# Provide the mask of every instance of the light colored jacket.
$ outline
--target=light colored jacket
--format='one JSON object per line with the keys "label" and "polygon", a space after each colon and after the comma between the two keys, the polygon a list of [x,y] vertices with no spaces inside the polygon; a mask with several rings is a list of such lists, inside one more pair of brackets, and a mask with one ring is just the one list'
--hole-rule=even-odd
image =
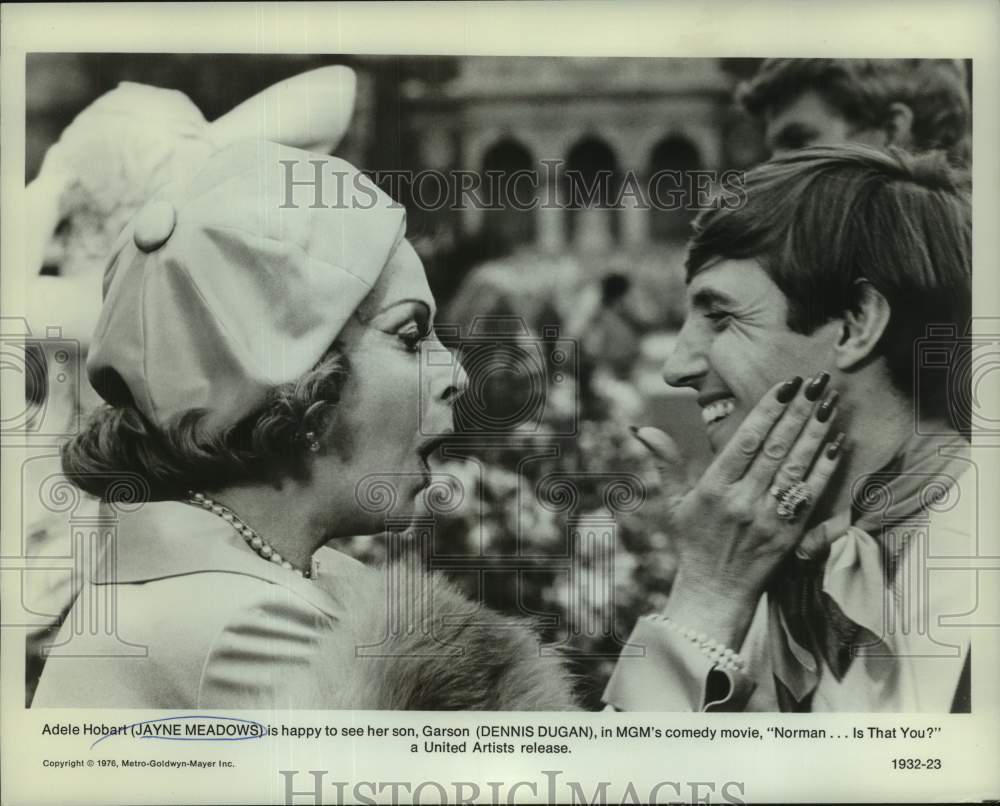
{"label": "light colored jacket", "polygon": [[339,708],[553,710],[574,709],[571,681],[557,656],[543,653],[531,626],[475,606],[439,577],[406,568],[405,584],[397,585],[403,565],[372,569],[332,549],[322,548],[313,556],[313,579],[306,579],[265,561],[249,549],[228,523],[208,512],[180,503],[151,503],[120,517],[110,555],[77,599],[56,640],[41,677],[32,707],[89,707],[193,709],[224,708],[311,709]]}

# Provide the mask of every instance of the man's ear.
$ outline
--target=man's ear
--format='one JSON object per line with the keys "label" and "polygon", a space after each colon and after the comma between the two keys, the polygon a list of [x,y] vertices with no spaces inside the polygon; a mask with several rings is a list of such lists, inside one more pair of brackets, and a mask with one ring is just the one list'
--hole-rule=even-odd
{"label": "man's ear", "polygon": [[890,321],[891,309],[885,297],[867,280],[859,280],[856,284],[856,302],[854,307],[845,313],[840,338],[834,348],[835,362],[838,369],[849,371],[872,359],[877,346]]}
{"label": "man's ear", "polygon": [[893,102],[888,109],[888,117],[886,125],[888,144],[908,148],[912,145],[913,136],[912,131],[914,113],[910,106],[901,102]]}

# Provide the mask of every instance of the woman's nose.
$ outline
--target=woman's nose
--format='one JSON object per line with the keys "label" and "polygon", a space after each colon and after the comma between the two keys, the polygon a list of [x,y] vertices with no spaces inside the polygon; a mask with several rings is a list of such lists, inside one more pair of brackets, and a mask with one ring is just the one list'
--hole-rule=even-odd
{"label": "woman's nose", "polygon": [[423,356],[422,367],[423,377],[421,383],[421,430],[424,435],[439,435],[452,432],[454,428],[454,403],[465,391],[468,384],[468,378],[456,354],[438,342],[429,346]]}
{"label": "woman's nose", "polygon": [[466,390],[468,386],[468,377],[460,361],[456,356],[455,364],[449,377],[450,379],[441,395],[441,399],[452,405]]}
{"label": "woman's nose", "polygon": [[[447,351],[448,359],[435,361],[437,365],[431,394],[437,399],[450,405],[467,390],[469,379],[457,353],[439,344],[438,347],[439,351]],[[443,353],[438,354],[443,358]]]}
{"label": "woman's nose", "polygon": [[676,387],[697,387],[701,380],[708,371],[708,364],[703,347],[690,331],[689,327],[684,327],[679,334],[674,348],[664,364],[662,371],[662,376],[668,385]]}

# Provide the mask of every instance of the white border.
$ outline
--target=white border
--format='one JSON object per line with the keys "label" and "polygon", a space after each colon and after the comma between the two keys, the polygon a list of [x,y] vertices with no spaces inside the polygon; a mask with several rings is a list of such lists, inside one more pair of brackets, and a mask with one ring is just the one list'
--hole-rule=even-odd
{"label": "white border", "polygon": [[[2,276],[0,306],[5,317],[23,310],[22,256],[25,53],[31,51],[95,51],[394,54],[637,56],[932,56],[974,59],[974,279],[976,316],[1000,317],[997,271],[1000,174],[997,44],[1000,40],[1000,6],[992,2],[748,2],[603,3],[137,4],[4,5],[0,10],[2,93],[0,157]],[[260,743],[249,749],[236,774],[200,775],[144,771],[102,775],[42,770],[39,759],[75,755],[69,740],[40,740],[41,714],[23,711],[23,643],[9,629],[2,643],[2,802],[280,802],[277,769],[327,769],[339,780],[539,780],[541,769],[561,769],[586,781],[634,781],[640,791],[658,781],[747,781],[747,800],[974,800],[1000,797],[1000,674],[1000,653],[995,629],[976,642],[972,717],[880,717],[873,715],[586,715],[561,721],[576,724],[742,725],[823,724],[839,731],[858,724],[942,724],[947,740],[934,753],[945,757],[946,768],[941,774],[893,772],[886,767],[887,751],[876,743],[776,744],[629,743],[583,745],[563,759],[515,756],[475,759],[411,756],[372,742]],[[463,715],[316,713],[296,714],[295,723],[378,724],[464,723]],[[5,450],[2,461],[4,499],[17,498],[19,453]],[[980,450],[982,490],[1000,489],[995,450]],[[1,524],[5,549],[19,540],[17,506],[4,506]],[[997,500],[986,498],[980,514],[996,555]],[[104,722],[135,721],[140,713],[99,713]],[[60,721],[94,719],[97,714],[74,710],[60,714]],[[18,406],[18,387],[3,387],[3,403]],[[534,722],[531,716],[498,716],[495,723]],[[900,745],[891,754],[908,755],[920,749]],[[524,801],[545,802],[545,794]]]}

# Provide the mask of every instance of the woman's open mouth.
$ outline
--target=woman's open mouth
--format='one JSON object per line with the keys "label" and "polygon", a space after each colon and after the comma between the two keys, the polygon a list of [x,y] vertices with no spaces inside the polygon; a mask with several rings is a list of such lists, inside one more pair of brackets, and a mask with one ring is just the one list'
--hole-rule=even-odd
{"label": "woman's open mouth", "polygon": [[431,481],[432,472],[432,457],[437,454],[442,445],[446,443],[448,435],[441,435],[428,440],[421,445],[418,450],[418,455],[424,476],[424,486],[429,485]]}

